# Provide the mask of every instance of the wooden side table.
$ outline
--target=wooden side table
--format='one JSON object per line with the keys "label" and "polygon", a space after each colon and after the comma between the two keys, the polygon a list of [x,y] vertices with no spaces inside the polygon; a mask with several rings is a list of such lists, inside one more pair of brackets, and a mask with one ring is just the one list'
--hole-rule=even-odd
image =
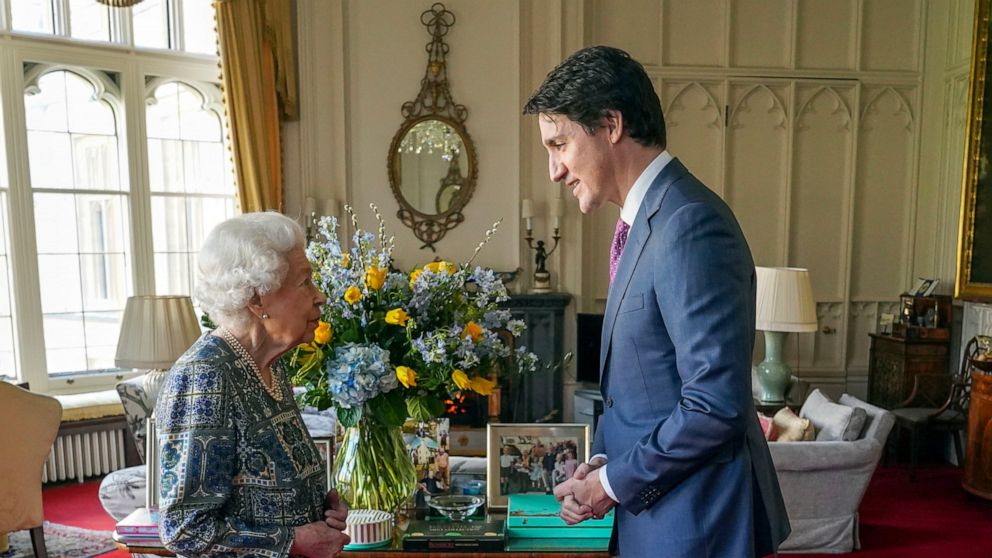
{"label": "wooden side table", "polygon": [[[911,394],[916,374],[948,374],[948,339],[933,339],[925,338],[909,339],[877,334],[869,334],[871,340],[869,364],[868,395],[868,402],[886,409],[891,409],[906,399]],[[930,394],[936,400],[943,400],[947,394]]]}
{"label": "wooden side table", "polygon": [[982,498],[992,499],[992,374],[985,374],[973,370],[968,419],[968,438],[962,485],[966,491]]}

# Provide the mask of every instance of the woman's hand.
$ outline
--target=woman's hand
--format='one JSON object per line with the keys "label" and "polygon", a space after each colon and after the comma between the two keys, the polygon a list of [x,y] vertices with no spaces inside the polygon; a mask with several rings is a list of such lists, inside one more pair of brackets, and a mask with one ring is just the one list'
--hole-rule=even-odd
{"label": "woman's hand", "polygon": [[336,490],[332,489],[325,495],[324,505],[325,509],[324,514],[325,521],[331,528],[343,531],[346,527],[346,520],[349,510],[346,504],[340,498]]}
{"label": "woman's hand", "polygon": [[318,521],[295,528],[295,539],[289,554],[315,558],[337,557],[345,545],[350,542],[350,537],[341,531],[331,528],[326,522]]}

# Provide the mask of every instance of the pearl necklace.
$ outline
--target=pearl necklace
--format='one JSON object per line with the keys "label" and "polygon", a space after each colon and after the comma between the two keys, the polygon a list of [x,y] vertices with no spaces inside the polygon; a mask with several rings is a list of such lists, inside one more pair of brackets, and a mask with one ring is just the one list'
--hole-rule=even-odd
{"label": "pearl necklace", "polygon": [[225,328],[219,327],[214,330],[214,333],[219,333],[220,337],[227,343],[236,354],[238,358],[248,363],[249,368],[253,371],[259,382],[265,390],[271,397],[277,401],[282,401],[283,397],[282,391],[277,386],[275,375],[272,373],[272,378],[271,385],[266,383],[258,366],[254,359],[231,332]]}

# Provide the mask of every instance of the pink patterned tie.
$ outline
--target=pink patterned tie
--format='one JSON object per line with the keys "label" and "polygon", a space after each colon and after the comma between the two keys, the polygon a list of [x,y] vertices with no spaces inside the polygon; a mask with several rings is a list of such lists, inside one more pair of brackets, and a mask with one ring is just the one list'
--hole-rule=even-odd
{"label": "pink patterned tie", "polygon": [[630,226],[621,219],[618,219],[610,251],[609,271],[610,273],[610,282],[612,285],[617,268],[621,256],[627,239]]}

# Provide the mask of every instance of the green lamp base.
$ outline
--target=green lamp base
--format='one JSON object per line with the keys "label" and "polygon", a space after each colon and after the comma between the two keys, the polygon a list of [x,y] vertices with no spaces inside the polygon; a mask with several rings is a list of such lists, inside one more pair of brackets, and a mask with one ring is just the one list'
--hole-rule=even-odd
{"label": "green lamp base", "polygon": [[782,361],[782,348],[786,334],[785,332],[765,331],[765,352],[766,358],[756,368],[757,378],[761,393],[760,398],[761,403],[784,403],[786,393],[791,382],[792,375],[790,367]]}

